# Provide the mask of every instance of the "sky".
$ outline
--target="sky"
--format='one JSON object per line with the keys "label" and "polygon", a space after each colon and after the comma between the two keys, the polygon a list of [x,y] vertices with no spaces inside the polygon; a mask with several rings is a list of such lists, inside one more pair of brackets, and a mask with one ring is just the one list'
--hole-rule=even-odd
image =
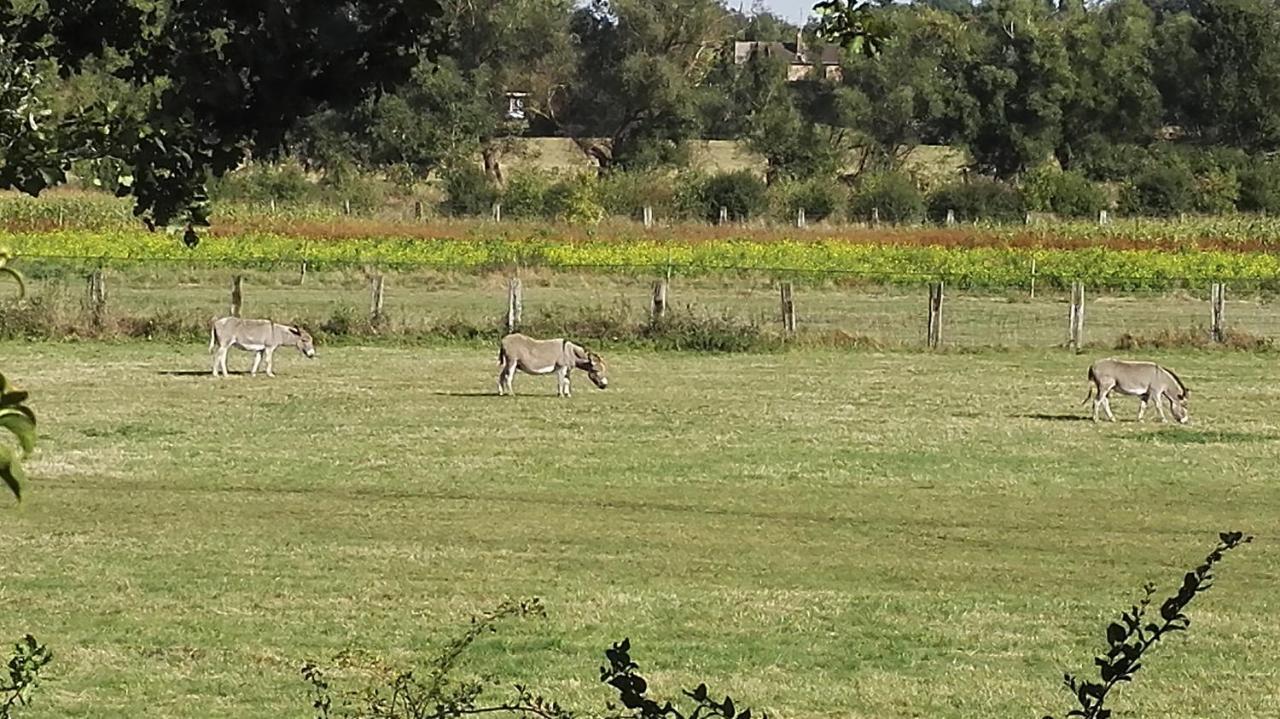
{"label": "sky", "polygon": [[[793,23],[799,23],[808,17],[816,0],[762,0],[761,4],[771,12]],[[736,10],[740,1],[744,9],[750,10],[753,5],[754,0],[727,0],[726,5]]]}

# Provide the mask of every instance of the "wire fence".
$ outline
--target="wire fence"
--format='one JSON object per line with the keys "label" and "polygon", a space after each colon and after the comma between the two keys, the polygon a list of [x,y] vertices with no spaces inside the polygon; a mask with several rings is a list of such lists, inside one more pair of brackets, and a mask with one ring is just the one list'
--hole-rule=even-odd
{"label": "wire fence", "polygon": [[730,270],[684,277],[677,268],[518,268],[477,271],[405,266],[334,265],[312,268],[302,261],[256,263],[250,267],[194,261],[90,260],[24,256],[21,265],[28,278],[28,294],[20,304],[1,296],[0,333],[8,336],[167,328],[193,332],[217,316],[232,314],[300,324],[336,334],[363,332],[415,335],[474,333],[518,328],[615,334],[652,327],[672,318],[714,321],[723,329],[742,328],[783,339],[790,337],[897,348],[1022,348],[1068,346],[1120,347],[1163,342],[1185,344],[1244,343],[1263,344],[1280,337],[1280,305],[1267,284],[1188,281],[1171,291],[1125,291],[1079,285],[1084,297],[1073,300],[1072,287],[1022,285],[996,289],[975,289],[923,276],[916,280],[899,273],[890,278],[864,274]]}

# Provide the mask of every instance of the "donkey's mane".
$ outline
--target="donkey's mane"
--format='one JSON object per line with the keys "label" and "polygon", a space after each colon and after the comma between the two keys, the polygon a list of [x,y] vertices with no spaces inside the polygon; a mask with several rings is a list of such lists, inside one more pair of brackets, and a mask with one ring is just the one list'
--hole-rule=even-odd
{"label": "donkey's mane", "polygon": [[1166,367],[1162,367],[1162,369],[1170,374],[1178,384],[1182,391],[1184,395],[1189,394],[1189,389],[1176,373],[1172,370]]}

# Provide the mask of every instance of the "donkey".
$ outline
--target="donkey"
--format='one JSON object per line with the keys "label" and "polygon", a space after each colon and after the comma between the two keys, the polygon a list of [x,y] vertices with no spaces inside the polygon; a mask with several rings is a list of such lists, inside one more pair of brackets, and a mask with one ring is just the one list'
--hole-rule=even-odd
{"label": "donkey", "polygon": [[517,369],[533,375],[557,374],[557,396],[570,397],[570,372],[574,369],[584,370],[592,382],[600,389],[606,389],[608,385],[605,363],[601,356],[563,338],[536,340],[517,332],[505,336],[501,339],[498,360],[500,368],[498,379],[498,395],[513,394],[512,380]]}
{"label": "donkey", "polygon": [[238,317],[224,317],[214,321],[211,328],[209,351],[214,353],[213,376],[217,377],[220,367],[223,377],[228,375],[226,360],[228,351],[232,346],[256,353],[250,375],[255,375],[265,354],[267,376],[273,377],[273,355],[276,349],[282,346],[294,346],[306,357],[313,359],[316,355],[311,334],[296,326],[275,323],[269,320],[242,319]]}
{"label": "donkey", "polygon": [[1180,379],[1172,371],[1153,362],[1101,359],[1092,364],[1088,372],[1088,379],[1092,384],[1082,404],[1094,396],[1093,421],[1098,421],[1099,408],[1104,410],[1108,419],[1114,423],[1115,418],[1111,411],[1108,395],[1113,389],[1123,394],[1142,397],[1137,420],[1142,422],[1148,403],[1154,403],[1162,422],[1167,421],[1163,408],[1162,397],[1168,400],[1173,417],[1180,423],[1188,423],[1189,416],[1186,406],[1189,391]]}

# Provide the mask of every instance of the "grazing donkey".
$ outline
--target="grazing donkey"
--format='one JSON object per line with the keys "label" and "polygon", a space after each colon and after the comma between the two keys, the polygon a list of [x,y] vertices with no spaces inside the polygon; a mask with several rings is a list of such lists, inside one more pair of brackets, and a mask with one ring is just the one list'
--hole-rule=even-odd
{"label": "grazing donkey", "polygon": [[217,376],[220,368],[224,377],[228,374],[226,359],[228,351],[232,346],[256,353],[250,375],[255,375],[264,356],[266,360],[266,374],[273,378],[273,353],[280,346],[295,346],[305,357],[314,358],[316,354],[310,333],[298,327],[276,323],[269,320],[242,319],[237,317],[224,317],[214,321],[211,328],[210,351],[215,353],[212,375]]}
{"label": "grazing donkey", "polygon": [[1188,389],[1172,371],[1152,362],[1103,359],[1095,362],[1089,369],[1088,378],[1092,384],[1082,404],[1086,403],[1094,393],[1093,420],[1098,421],[1099,408],[1103,409],[1108,419],[1114,422],[1115,418],[1111,411],[1108,395],[1113,389],[1123,394],[1142,397],[1137,420],[1142,422],[1148,403],[1154,403],[1160,415],[1161,421],[1167,421],[1161,400],[1162,396],[1168,400],[1173,417],[1180,423],[1188,423],[1189,417],[1186,407]]}
{"label": "grazing donkey", "polygon": [[607,389],[606,365],[601,357],[566,339],[535,340],[518,332],[502,337],[498,359],[500,370],[498,377],[498,395],[513,394],[512,379],[517,369],[529,374],[540,375],[555,373],[557,377],[557,396],[570,397],[570,372],[574,369],[584,370],[592,382],[600,389]]}

